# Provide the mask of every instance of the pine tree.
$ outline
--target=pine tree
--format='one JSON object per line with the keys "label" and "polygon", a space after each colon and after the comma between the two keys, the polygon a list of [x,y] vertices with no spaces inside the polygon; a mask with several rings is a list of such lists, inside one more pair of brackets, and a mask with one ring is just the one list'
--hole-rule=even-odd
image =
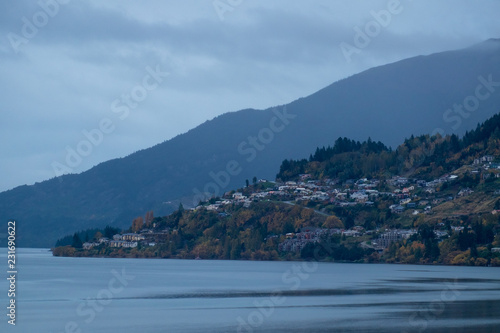
{"label": "pine tree", "polygon": [[73,236],[72,247],[73,247],[78,249],[83,247],[83,244],[80,238],[76,232]]}

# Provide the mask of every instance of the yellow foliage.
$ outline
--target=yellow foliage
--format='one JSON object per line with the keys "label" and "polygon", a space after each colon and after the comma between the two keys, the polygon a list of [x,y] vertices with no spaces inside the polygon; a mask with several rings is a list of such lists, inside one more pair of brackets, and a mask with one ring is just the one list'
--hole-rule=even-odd
{"label": "yellow foliage", "polygon": [[470,255],[470,250],[466,250],[455,256],[451,262],[452,265],[469,265],[473,260]]}
{"label": "yellow foliage", "polygon": [[243,210],[238,214],[236,222],[237,226],[240,227],[242,226],[253,217],[253,212],[249,210]]}
{"label": "yellow foliage", "polygon": [[500,267],[500,258],[492,258],[491,261],[491,265],[495,267]]}
{"label": "yellow foliage", "polygon": [[329,216],[328,216],[322,226],[324,228],[332,229],[337,228],[342,229],[344,228],[344,224],[343,223],[337,216],[333,215]]}
{"label": "yellow foliage", "polygon": [[68,245],[69,246],[56,247],[53,251],[53,255],[56,256],[73,256],[76,250],[76,249]]}
{"label": "yellow foliage", "polygon": [[475,266],[487,266],[487,260],[484,258],[476,258],[475,262]]}
{"label": "yellow foliage", "polygon": [[144,222],[142,217],[138,217],[133,220],[131,230],[132,228],[132,232],[136,232],[142,229],[144,225]]}

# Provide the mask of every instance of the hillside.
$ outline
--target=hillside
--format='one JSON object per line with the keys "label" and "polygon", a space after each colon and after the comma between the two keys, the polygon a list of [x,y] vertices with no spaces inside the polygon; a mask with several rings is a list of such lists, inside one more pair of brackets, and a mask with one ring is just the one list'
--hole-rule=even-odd
{"label": "hillside", "polygon": [[[135,219],[127,232],[111,235],[109,227],[89,240],[89,231],[79,233],[59,241],[53,255],[62,256],[100,256],[123,257],[274,260],[316,259],[321,260],[368,262],[388,262],[465,265],[500,266],[500,113],[460,137],[454,135],[445,137],[424,135],[408,139],[394,151],[381,143],[369,140],[361,142],[339,137],[333,146],[318,148],[308,159],[283,161],[276,183],[254,178],[246,187],[200,203],[196,208],[187,210],[181,205],[177,211],[167,216],[154,219],[152,212]],[[82,243],[83,234],[88,241]]]}
{"label": "hillside", "polygon": [[463,134],[496,112],[500,103],[500,94],[496,93],[497,85],[491,84],[481,90],[483,94],[491,90],[487,98],[482,98],[474,112],[459,113],[447,110],[458,104],[464,103],[465,98],[475,94],[477,86],[488,80],[495,82],[500,78],[500,40],[490,40],[466,49],[416,57],[371,69],[335,83],[312,95],[277,108],[264,110],[243,110],[222,115],[170,140],[120,159],[111,160],[78,175],[67,175],[30,186],[22,186],[0,194],[0,215],[3,220],[14,219],[23,226],[18,238],[20,246],[51,246],[57,238],[75,230],[108,225],[125,228],[131,218],[153,209],[157,215],[163,215],[173,211],[181,201],[189,207],[198,202],[202,192],[219,195],[230,189],[242,186],[247,178],[273,178],[282,160],[300,158],[307,155],[317,147],[330,143],[340,136],[362,141],[368,137],[394,147],[410,134],[419,135],[441,129],[448,133]]}

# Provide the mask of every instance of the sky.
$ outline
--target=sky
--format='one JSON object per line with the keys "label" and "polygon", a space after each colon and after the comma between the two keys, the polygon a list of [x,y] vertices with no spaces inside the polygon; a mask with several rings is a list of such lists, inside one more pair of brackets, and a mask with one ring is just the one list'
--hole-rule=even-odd
{"label": "sky", "polygon": [[18,0],[0,2],[0,153],[0,191],[45,180],[67,173],[80,173],[104,161],[125,156],[175,137],[218,115],[247,108],[263,109],[284,104],[313,93],[334,82],[373,67],[411,57],[467,47],[491,38],[500,38],[500,1],[430,0],[339,1],[331,0],[153,0],[135,1],[125,0],[89,1],[51,0],[29,1]]}

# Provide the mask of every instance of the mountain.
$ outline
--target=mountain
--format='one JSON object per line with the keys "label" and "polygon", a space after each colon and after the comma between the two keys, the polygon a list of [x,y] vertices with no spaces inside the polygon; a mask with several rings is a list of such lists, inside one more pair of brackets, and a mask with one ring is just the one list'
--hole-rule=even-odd
{"label": "mountain", "polygon": [[[239,187],[255,176],[259,178],[273,178],[282,161],[306,156],[317,147],[330,144],[340,135],[361,141],[369,137],[394,147],[407,136],[438,132],[463,134],[498,111],[500,104],[500,40],[492,39],[465,49],[415,57],[371,69],[337,82],[313,94],[284,106],[262,110],[249,109],[222,115],[170,140],[120,159],[108,161],[78,175],[67,175],[30,186],[21,186],[0,194],[0,216],[2,220],[14,219],[18,221],[18,246],[52,246],[57,238],[76,230],[107,225],[122,227],[128,226],[133,218],[153,209],[156,215],[166,214],[174,210],[181,201],[192,205],[202,198],[202,192],[221,194],[230,189]],[[5,239],[1,239],[0,246],[5,246]]]}

